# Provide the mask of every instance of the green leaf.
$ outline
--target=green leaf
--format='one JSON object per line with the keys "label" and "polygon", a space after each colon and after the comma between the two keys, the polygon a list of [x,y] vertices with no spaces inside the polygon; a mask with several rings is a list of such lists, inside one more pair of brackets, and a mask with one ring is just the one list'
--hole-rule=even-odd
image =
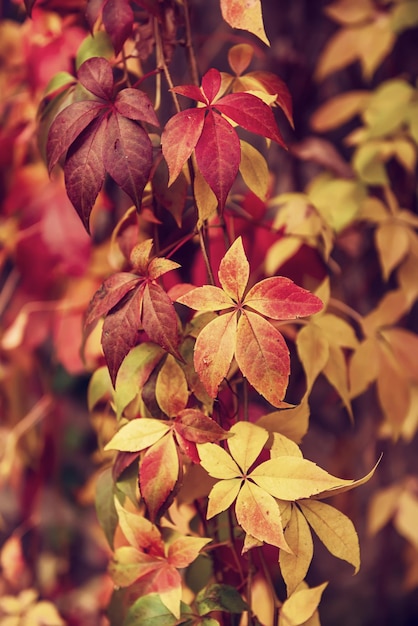
{"label": "green leaf", "polygon": [[244,601],[238,591],[233,586],[222,584],[212,584],[199,592],[196,597],[196,602],[199,615],[205,615],[212,611],[225,611],[229,613],[240,613],[248,609],[248,605]]}
{"label": "green leaf", "polygon": [[102,57],[110,59],[114,56],[114,50],[109,37],[104,31],[100,31],[92,35],[88,35],[79,48],[76,57],[76,70],[88,59],[94,57]]}
{"label": "green leaf", "polygon": [[114,485],[112,477],[112,469],[108,468],[101,473],[97,481],[96,488],[95,504],[97,517],[100,524],[104,532],[109,545],[113,549],[114,534],[118,523],[118,517],[114,502]]}
{"label": "green leaf", "polygon": [[[162,602],[158,593],[152,593],[137,599],[129,609],[122,626],[176,626],[179,622],[177,619],[167,608]],[[186,617],[190,610],[183,602],[181,605],[181,612],[182,616]]]}

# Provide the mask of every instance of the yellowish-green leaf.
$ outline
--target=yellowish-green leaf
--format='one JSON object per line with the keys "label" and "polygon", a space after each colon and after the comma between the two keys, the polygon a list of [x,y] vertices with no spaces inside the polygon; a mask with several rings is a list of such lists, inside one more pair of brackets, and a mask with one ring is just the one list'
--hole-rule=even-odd
{"label": "yellowish-green leaf", "polygon": [[370,185],[387,185],[389,181],[384,164],[384,160],[382,153],[383,142],[379,140],[373,140],[365,143],[359,146],[354,153],[352,163],[355,170],[363,182]]}
{"label": "yellowish-green leaf", "polygon": [[391,152],[399,162],[406,170],[412,174],[415,172],[416,162],[417,159],[416,148],[408,139],[402,138],[397,138],[392,141]]}
{"label": "yellowish-green leaf", "polygon": [[408,490],[405,490],[401,496],[398,505],[397,511],[394,520],[394,525],[398,532],[413,545],[415,549],[418,549],[418,526],[417,522],[418,516],[418,499],[415,494]]}
{"label": "yellowish-green leaf", "polygon": [[357,181],[334,178],[328,174],[324,174],[315,178],[310,185],[308,190],[308,194],[312,203],[318,210],[328,224],[338,233],[353,221],[359,211],[362,203],[366,196],[365,187]]}
{"label": "yellowish-green leaf", "polygon": [[329,358],[323,370],[323,373],[329,382],[335,389],[341,398],[346,409],[352,421],[354,419],[352,410],[348,385],[348,371],[346,359],[342,349],[337,344],[329,344]]}
{"label": "yellowish-green leaf", "polygon": [[207,512],[207,519],[210,519],[216,515],[228,509],[237,497],[243,480],[242,478],[234,478],[227,480],[222,480],[214,485],[209,495],[209,500]]}
{"label": "yellowish-green leaf", "polygon": [[331,475],[311,461],[294,456],[281,456],[262,463],[251,472],[250,477],[263,489],[276,498],[283,500],[293,501],[312,496],[327,490],[352,484],[353,480],[344,480]]}
{"label": "yellowish-green leaf", "polygon": [[407,110],[407,104],[409,103],[414,92],[413,88],[405,80],[399,79],[394,79],[382,83],[373,93],[363,114],[363,118],[368,127],[367,134],[369,138],[378,138],[390,135],[400,127],[405,121],[405,117]]}
{"label": "yellowish-green leaf", "polygon": [[343,124],[362,111],[367,104],[370,97],[370,92],[363,90],[359,90],[340,94],[328,100],[317,109],[311,117],[310,123],[314,131],[321,133],[338,127]]}
{"label": "yellowish-green leaf", "polygon": [[177,415],[180,411],[186,407],[188,399],[188,388],[186,378],[182,369],[174,357],[169,354],[158,374],[156,384],[155,395],[159,406],[166,415],[173,417]]}
{"label": "yellowish-green leaf", "polygon": [[357,573],[360,566],[360,551],[357,533],[351,520],[345,515],[330,505],[314,500],[299,502],[302,512],[320,540],[333,555],[338,558],[346,561],[352,565]]}
{"label": "yellowish-green leaf", "polygon": [[321,373],[329,359],[329,342],[322,329],[312,322],[302,328],[297,335],[296,344],[299,358],[305,371],[306,381],[306,395],[308,396],[318,375]]}
{"label": "yellowish-green leaf", "polygon": [[113,397],[113,386],[110,377],[108,368],[106,366],[102,366],[94,372],[89,382],[88,391],[88,408],[90,412],[101,399]]}
{"label": "yellowish-green leaf", "polygon": [[273,432],[273,442],[270,449],[270,457],[275,458],[279,456],[294,456],[298,457],[303,458],[302,452],[297,444],[293,441],[284,435],[277,432]]}
{"label": "yellowish-green leaf", "polygon": [[109,59],[114,57],[114,50],[109,35],[102,30],[87,36],[81,44],[77,52],[75,63],[77,71],[83,62],[90,58],[97,57],[103,57]]}
{"label": "yellowish-green leaf", "polygon": [[259,426],[249,422],[238,422],[229,430],[234,436],[229,439],[228,444],[229,450],[232,456],[241,469],[245,474],[259,455],[267,441],[269,435],[267,431]]}
{"label": "yellowish-green leaf", "polygon": [[170,430],[170,426],[161,420],[150,418],[137,418],[132,420],[122,427],[105,446],[104,450],[116,450],[128,452],[135,452],[143,450],[154,444],[165,434]]}
{"label": "yellowish-green leaf", "polygon": [[313,555],[313,544],[311,532],[308,524],[305,518],[296,505],[292,507],[291,519],[285,529],[284,534],[287,542],[293,553],[280,551],[279,556],[279,561],[281,572],[286,584],[288,597],[292,594],[300,583],[305,577],[309,568]]}
{"label": "yellowish-green leaf", "polygon": [[244,181],[250,190],[258,197],[262,200],[265,200],[267,195],[269,180],[269,173],[267,163],[265,159],[260,153],[259,151],[246,141],[240,140],[241,150],[241,159],[239,169]]}
{"label": "yellowish-green leaf", "polygon": [[240,477],[243,473],[233,459],[231,455],[218,445],[210,443],[203,444],[197,444],[198,451],[201,462],[201,464],[211,477],[221,479],[230,479]]}
{"label": "yellowish-green leaf", "polygon": [[319,586],[308,589],[303,589],[295,591],[283,604],[280,611],[279,622],[279,626],[300,626],[309,620],[316,610],[321,600],[322,594],[328,584],[327,582]]}
{"label": "yellowish-green leaf", "polygon": [[418,146],[418,102],[412,101],[409,105],[406,110],[406,117],[409,123],[409,130],[414,141]]}
{"label": "yellowish-green leaf", "polygon": [[405,30],[412,28],[418,25],[418,0],[405,0],[407,1],[396,4],[391,11],[391,26],[395,33],[400,33]]}

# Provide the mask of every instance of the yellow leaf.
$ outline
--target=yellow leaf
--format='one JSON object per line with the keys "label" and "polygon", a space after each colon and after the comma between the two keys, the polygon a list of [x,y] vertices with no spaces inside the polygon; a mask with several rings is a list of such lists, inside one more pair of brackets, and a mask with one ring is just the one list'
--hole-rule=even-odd
{"label": "yellow leaf", "polygon": [[189,395],[187,383],[185,375],[182,369],[173,356],[168,354],[166,359],[162,367],[158,373],[157,378],[155,392],[155,396],[158,404],[164,413],[171,417],[175,417],[180,411],[186,407]]}
{"label": "yellow leaf", "polygon": [[379,371],[379,349],[377,341],[373,336],[360,343],[355,351],[352,355],[349,364],[349,379],[350,397],[355,398],[364,392],[377,378]]}
{"label": "yellow leaf", "polygon": [[410,407],[403,423],[401,433],[402,438],[404,442],[410,443],[418,430],[418,385],[411,385],[410,391],[411,395]]}
{"label": "yellow leaf", "polygon": [[40,624],[43,626],[65,626],[65,622],[60,616],[55,606],[51,603],[46,601],[41,601],[29,608],[21,623],[21,626],[34,626]]}
{"label": "yellow leaf", "polygon": [[285,538],[293,553],[288,553],[281,550],[279,554],[279,561],[281,572],[286,584],[288,596],[292,594],[301,581],[305,578],[313,556],[313,544],[311,532],[305,518],[296,505],[292,507],[292,511],[290,520],[284,531]]}
{"label": "yellow leaf", "polygon": [[240,469],[228,452],[216,444],[208,443],[203,444],[197,444],[198,451],[201,462],[201,464],[211,477],[221,479],[230,479],[239,477],[243,474]]}
{"label": "yellow leaf", "polygon": [[222,480],[214,485],[209,494],[209,500],[207,512],[207,519],[210,519],[214,516],[226,510],[230,507],[237,497],[243,481],[241,478],[233,478],[235,479]]}
{"label": "yellow leaf", "polygon": [[265,256],[265,272],[267,276],[270,276],[276,274],[277,270],[288,260],[294,256],[303,243],[299,237],[284,236],[270,246]]}
{"label": "yellow leaf", "polygon": [[417,277],[418,255],[410,253],[398,269],[397,274],[397,279],[406,303],[407,309],[409,309],[418,297],[418,284]]}
{"label": "yellow leaf", "polygon": [[357,45],[357,30],[353,28],[342,28],[328,39],[326,44],[320,55],[314,76],[317,81],[321,81],[331,74],[343,68],[357,60],[358,56]]}
{"label": "yellow leaf", "polygon": [[331,554],[338,558],[346,561],[352,565],[357,573],[360,566],[360,551],[357,533],[351,520],[345,515],[330,505],[314,500],[305,500],[299,503],[302,511],[310,525]]}
{"label": "yellow leaf", "polygon": [[259,37],[266,45],[270,45],[264,29],[262,14],[262,9],[260,0],[221,0],[220,4],[223,18],[231,27],[245,30]]}
{"label": "yellow leaf", "polygon": [[316,324],[311,322],[302,328],[298,333],[296,343],[299,358],[302,363],[305,372],[306,380],[306,396],[308,396],[317,377],[324,368],[329,358],[329,342],[322,330]]}
{"label": "yellow leaf", "polygon": [[345,356],[341,348],[335,344],[329,344],[329,358],[323,370],[323,373],[329,382],[335,389],[341,398],[346,409],[352,421],[354,419],[352,410],[348,385],[348,370]]}
{"label": "yellow leaf", "polygon": [[295,456],[280,456],[260,464],[248,476],[263,489],[276,498],[282,500],[293,501],[309,497],[334,488],[351,485],[354,481],[341,479],[333,476],[312,462]]}
{"label": "yellow leaf", "polygon": [[343,319],[332,314],[325,313],[316,317],[314,324],[321,329],[324,335],[330,343],[334,343],[342,347],[347,347],[355,350],[359,343],[353,328],[350,324]]}
{"label": "yellow leaf", "polygon": [[296,443],[300,443],[303,437],[306,433],[308,429],[309,419],[309,406],[306,400],[299,405],[295,407],[272,412],[260,418],[257,422],[258,425],[264,428],[271,433],[277,432],[282,434]]}
{"label": "yellow leaf", "polygon": [[375,231],[375,242],[379,257],[380,264],[382,269],[383,278],[387,281],[391,273],[401,262],[408,252],[410,244],[409,233],[409,228],[401,224],[394,220],[390,219],[382,223]]}
{"label": "yellow leaf", "polygon": [[405,118],[407,111],[407,105],[411,100],[415,90],[404,80],[400,79],[392,79],[384,82],[373,92],[363,113],[363,118],[368,127],[368,138],[377,138],[387,136],[397,130],[401,125],[405,123]]}
{"label": "yellow leaf", "polygon": [[363,71],[363,75],[366,80],[370,80],[382,61],[392,49],[396,39],[390,25],[390,16],[380,14],[376,20],[372,23],[356,29],[357,41],[357,47]]}
{"label": "yellow leaf", "polygon": [[373,140],[360,145],[356,150],[353,156],[352,163],[355,170],[363,182],[370,185],[387,185],[389,181],[384,164],[385,159],[382,154],[384,143],[380,140]]}
{"label": "yellow leaf", "polygon": [[403,290],[399,289],[387,292],[382,298],[376,308],[363,318],[363,329],[368,336],[373,336],[377,330],[383,326],[394,325],[409,309],[411,304],[407,299]]}
{"label": "yellow leaf", "polygon": [[357,181],[334,178],[328,174],[324,174],[315,178],[310,185],[308,191],[309,198],[327,223],[337,232],[343,230],[356,216],[366,195],[365,189],[363,185]]}
{"label": "yellow leaf", "polygon": [[308,589],[302,589],[293,593],[283,604],[280,611],[279,622],[279,626],[299,626],[303,624],[313,615],[317,608],[321,599],[323,592],[329,583],[326,582],[319,586]]}
{"label": "yellow leaf", "polygon": [[241,159],[239,169],[246,185],[254,194],[262,200],[265,200],[267,195],[269,180],[269,173],[266,161],[259,151],[255,149],[252,145],[240,139],[241,151]]}
{"label": "yellow leaf", "polygon": [[416,148],[408,139],[399,138],[392,141],[392,152],[401,165],[412,174],[415,172],[416,162]]}
{"label": "yellow leaf", "polygon": [[198,211],[199,218],[198,221],[198,227],[202,227],[205,222],[215,216],[217,212],[218,201],[215,195],[202,175],[199,169],[195,167],[195,176],[193,185],[194,195]]}
{"label": "yellow leaf", "polygon": [[418,335],[402,328],[390,328],[381,330],[381,335],[389,345],[398,364],[403,372],[405,378],[418,382],[418,363],[417,359],[418,349]]}
{"label": "yellow leaf", "polygon": [[411,393],[410,386],[406,380],[402,371],[384,343],[380,341],[379,372],[377,380],[377,389],[378,397],[386,422],[391,426],[393,439],[397,439],[401,431],[404,422],[408,414],[411,401]]}
{"label": "yellow leaf", "polygon": [[170,426],[161,420],[150,418],[135,418],[120,428],[120,429],[105,446],[103,450],[118,450],[128,452],[135,452],[143,450],[157,442],[165,434],[170,430]]}
{"label": "yellow leaf", "polygon": [[267,441],[269,435],[267,431],[259,426],[249,422],[238,422],[229,430],[234,436],[229,439],[228,446],[230,453],[243,472],[246,473],[259,455]]}
{"label": "yellow leaf", "polygon": [[374,474],[377,467],[382,457],[382,455],[378,460],[375,465],[370,472],[363,477],[357,480],[353,480],[350,484],[330,489],[312,497],[314,500],[319,500],[349,491],[367,482],[371,479]]}
{"label": "yellow leaf", "polygon": [[374,3],[370,0],[339,0],[325,7],[324,11],[328,17],[340,23],[347,24],[355,24],[373,18],[376,10]]}
{"label": "yellow leaf", "polygon": [[317,132],[321,133],[338,127],[343,124],[363,110],[370,98],[369,92],[362,90],[357,90],[338,95],[328,100],[315,111],[310,120],[311,127]]}
{"label": "yellow leaf", "polygon": [[400,497],[404,489],[403,484],[395,484],[383,489],[381,489],[374,494],[369,505],[367,517],[367,523],[368,533],[373,536],[383,528],[393,517],[396,511]]}
{"label": "yellow leaf", "polygon": [[277,432],[273,432],[273,442],[270,449],[270,458],[275,458],[279,456],[296,456],[302,458],[303,456],[301,451],[299,447],[295,442],[283,435]]}
{"label": "yellow leaf", "polygon": [[254,54],[254,47],[246,43],[243,43],[232,46],[228,51],[228,61],[231,68],[236,74],[238,76],[242,74],[246,70],[250,64]]}
{"label": "yellow leaf", "polygon": [[418,500],[415,494],[408,491],[404,491],[399,500],[396,514],[394,520],[394,525],[399,533],[417,549],[418,549],[418,526],[417,522],[418,518]]}

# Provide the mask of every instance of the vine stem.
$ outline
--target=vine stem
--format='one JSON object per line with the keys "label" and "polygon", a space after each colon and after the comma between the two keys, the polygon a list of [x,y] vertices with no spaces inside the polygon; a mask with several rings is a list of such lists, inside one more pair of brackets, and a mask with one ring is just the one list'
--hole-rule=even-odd
{"label": "vine stem", "polygon": [[187,53],[192,81],[195,85],[199,86],[200,83],[199,78],[199,73],[196,59],[192,42],[192,35],[190,19],[190,13],[189,4],[188,0],[183,0],[184,13],[186,32],[186,41],[185,45]]}

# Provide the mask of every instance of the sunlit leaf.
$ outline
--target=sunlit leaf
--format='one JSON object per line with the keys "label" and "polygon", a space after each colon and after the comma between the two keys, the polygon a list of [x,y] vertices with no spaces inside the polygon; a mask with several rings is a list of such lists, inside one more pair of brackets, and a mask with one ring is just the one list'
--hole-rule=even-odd
{"label": "sunlit leaf", "polygon": [[206,443],[198,446],[199,454],[201,460],[201,464],[211,477],[222,479],[233,479],[241,476],[242,472],[230,454],[220,446],[212,443]]}
{"label": "sunlit leaf", "polygon": [[351,520],[342,513],[330,505],[314,500],[304,501],[299,503],[303,514],[319,538],[333,555],[350,563],[354,568],[356,574],[360,566],[360,551],[357,533]]}
{"label": "sunlit leaf", "polygon": [[265,279],[255,284],[250,290],[245,297],[244,304],[250,307],[261,314],[277,320],[293,319],[310,315],[318,312],[323,308],[323,304],[318,297],[297,285],[289,279],[281,276]]}
{"label": "sunlit leaf", "polygon": [[130,452],[134,452],[142,450],[151,446],[170,430],[170,427],[164,422],[160,420],[149,418],[138,418],[130,421],[119,430],[106,445],[105,448],[107,450],[111,449]]}
{"label": "sunlit leaf", "polygon": [[269,41],[266,35],[264,28],[262,16],[262,9],[260,0],[250,0],[250,2],[244,2],[244,0],[221,0],[221,9],[223,18],[231,27],[249,31],[261,39],[265,44],[269,45]]}
{"label": "sunlit leaf", "polygon": [[241,236],[235,240],[222,259],[219,268],[218,276],[222,287],[225,293],[236,302],[241,301],[248,282],[250,269],[244,250]]}
{"label": "sunlit leaf", "polygon": [[290,520],[284,531],[285,538],[292,552],[280,551],[279,556],[279,561],[281,572],[286,584],[288,597],[294,592],[299,584],[305,577],[309,568],[313,555],[313,544],[311,532],[305,518],[296,505],[292,507],[292,512]]}
{"label": "sunlit leaf", "polygon": [[155,520],[164,510],[169,504],[168,500],[176,485],[179,474],[179,461],[177,447],[170,432],[162,437],[152,446],[147,451],[140,462],[139,481],[141,494],[145,501],[151,520]]}
{"label": "sunlit leaf", "polygon": [[169,563],[176,568],[183,568],[188,566],[191,562],[195,560],[201,551],[207,544],[211,542],[211,539],[206,538],[183,536],[176,539],[169,545],[167,557]]}
{"label": "sunlit leaf", "polygon": [[242,478],[231,478],[233,479],[222,480],[213,486],[209,494],[209,499],[207,513],[207,519],[209,519],[228,509],[236,499],[240,490],[243,480]]}
{"label": "sunlit leaf", "polygon": [[298,626],[303,624],[309,620],[317,609],[323,593],[328,583],[323,584],[309,589],[296,590],[283,604],[280,611],[279,626]]}
{"label": "sunlit leaf", "polygon": [[240,139],[241,153],[241,158],[239,168],[239,170],[246,184],[250,190],[262,200],[265,200],[267,195],[269,180],[269,173],[267,163],[265,159],[258,150],[257,150],[250,144]]}

